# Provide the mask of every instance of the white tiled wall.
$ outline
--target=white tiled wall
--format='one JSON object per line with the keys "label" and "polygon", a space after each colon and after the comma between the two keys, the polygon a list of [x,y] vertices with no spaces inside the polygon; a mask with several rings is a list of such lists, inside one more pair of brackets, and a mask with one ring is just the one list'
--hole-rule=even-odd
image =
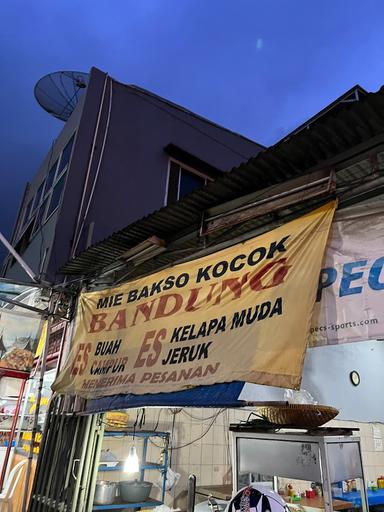
{"label": "white tiled wall", "polygon": [[[230,436],[228,424],[247,419],[251,410],[226,410],[221,412],[216,409],[189,409],[177,410],[161,409],[146,409],[146,422],[143,428],[147,430],[153,429],[159,419],[157,430],[172,432],[172,444],[174,448],[171,453],[171,466],[174,471],[180,474],[180,479],[176,487],[167,493],[166,503],[170,506],[180,506],[184,509],[188,475],[195,474],[197,478],[197,485],[217,485],[231,482]],[[380,442],[374,445],[374,432],[377,437],[380,431],[384,441],[384,425],[333,421],[328,425],[359,428],[362,442],[363,460],[365,472],[367,480],[376,480],[379,475],[384,474],[384,450],[376,451],[380,446]],[[105,439],[103,448],[109,448],[122,460],[127,456],[129,447],[132,443],[132,438],[114,439]],[[148,453],[147,461],[157,462],[161,453],[161,449],[151,444]],[[112,480],[119,480],[128,478],[122,473],[118,472],[100,473],[100,478]],[[146,471],[146,479],[155,482],[159,479],[159,471]],[[135,420],[136,410],[129,410],[130,424]],[[160,496],[158,489],[154,489],[150,496],[155,498]],[[140,450],[140,442],[136,442],[138,451]]]}

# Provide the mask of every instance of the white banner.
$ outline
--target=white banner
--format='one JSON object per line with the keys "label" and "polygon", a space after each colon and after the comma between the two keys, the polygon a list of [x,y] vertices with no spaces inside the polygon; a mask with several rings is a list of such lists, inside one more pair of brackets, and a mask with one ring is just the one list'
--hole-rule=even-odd
{"label": "white banner", "polygon": [[331,229],[320,277],[316,306],[313,315],[310,333],[309,346],[318,346],[381,338],[384,336],[384,200],[351,207],[337,212]]}

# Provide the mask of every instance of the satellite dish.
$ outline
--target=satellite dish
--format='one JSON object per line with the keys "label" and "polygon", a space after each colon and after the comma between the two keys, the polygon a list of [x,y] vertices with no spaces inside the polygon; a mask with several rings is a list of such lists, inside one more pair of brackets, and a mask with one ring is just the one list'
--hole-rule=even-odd
{"label": "satellite dish", "polygon": [[89,77],[88,73],[72,71],[59,71],[47,75],[41,78],[35,85],[34,94],[37,101],[43,109],[58,119],[66,122],[75,108],[81,96],[88,85]]}

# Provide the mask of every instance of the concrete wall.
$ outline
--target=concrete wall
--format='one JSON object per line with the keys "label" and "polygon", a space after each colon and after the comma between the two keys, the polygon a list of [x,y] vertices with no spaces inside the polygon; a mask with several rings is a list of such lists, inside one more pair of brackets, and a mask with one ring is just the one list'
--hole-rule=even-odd
{"label": "concrete wall", "polygon": [[[382,363],[384,359],[384,340],[372,340],[311,348],[307,349],[303,371],[302,389],[307,389],[319,403],[334,406],[340,410],[339,418],[343,420],[374,421],[384,421],[384,401],[380,383],[382,379]],[[246,384],[239,398],[250,401],[262,401],[284,400],[284,389],[252,384]],[[350,374],[353,370],[360,374],[360,382],[359,386],[353,386],[350,379]]]}
{"label": "concrete wall", "polygon": [[[43,243],[37,236],[23,256],[36,272],[41,253],[48,247],[50,252],[45,270],[47,279],[58,280],[57,270],[71,257],[76,229],[81,226],[75,255],[86,247],[86,242],[95,243],[165,205],[169,157],[163,149],[172,143],[221,171],[228,171],[258,153],[262,148],[257,144],[141,89],[123,84],[109,78],[105,73],[93,68],[86,94],[64,127],[27,190],[23,208],[34,195],[51,167],[76,129],[76,137],[61,208],[54,225],[50,224],[42,229]],[[22,277],[18,269],[12,268],[12,277]],[[91,223],[93,227],[93,237],[88,237]],[[91,148],[95,139],[94,153]],[[85,214],[89,202],[89,212]]]}

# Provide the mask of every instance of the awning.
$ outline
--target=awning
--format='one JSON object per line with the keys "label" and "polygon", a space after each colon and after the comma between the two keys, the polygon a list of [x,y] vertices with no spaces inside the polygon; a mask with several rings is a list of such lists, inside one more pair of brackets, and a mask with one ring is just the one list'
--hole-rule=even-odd
{"label": "awning", "polygon": [[244,385],[244,382],[231,382],[233,383],[216,384],[208,386],[201,386],[186,390],[170,393],[147,394],[143,395],[125,394],[114,395],[91,400],[88,400],[86,406],[86,413],[96,413],[114,410],[154,406],[161,407],[239,407],[244,406],[247,402],[238,399]]}

